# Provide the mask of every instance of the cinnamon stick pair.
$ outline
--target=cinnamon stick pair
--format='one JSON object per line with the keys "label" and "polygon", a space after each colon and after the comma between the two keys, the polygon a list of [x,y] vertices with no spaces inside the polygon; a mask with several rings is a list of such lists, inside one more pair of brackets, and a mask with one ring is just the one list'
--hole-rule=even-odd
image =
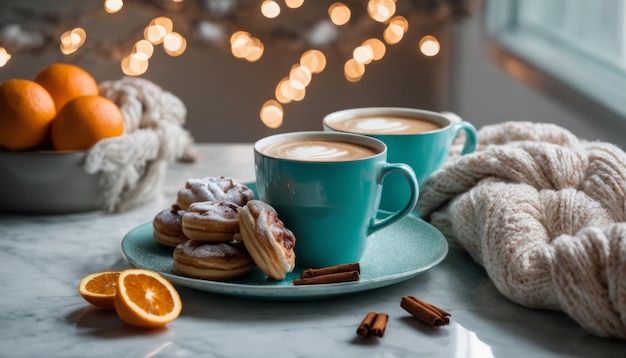
{"label": "cinnamon stick pair", "polygon": [[388,315],[384,313],[369,312],[362,321],[357,329],[356,333],[360,336],[366,337],[372,335],[372,336],[383,337],[387,325],[388,319]]}
{"label": "cinnamon stick pair", "polygon": [[412,296],[403,296],[401,302],[401,307],[416,318],[434,328],[438,328],[444,325],[449,325],[451,314],[431,304]]}
{"label": "cinnamon stick pair", "polygon": [[321,284],[338,283],[343,282],[358,281],[360,278],[360,267],[359,263],[351,263],[319,268],[311,268],[303,270],[300,278],[293,279],[293,285]]}

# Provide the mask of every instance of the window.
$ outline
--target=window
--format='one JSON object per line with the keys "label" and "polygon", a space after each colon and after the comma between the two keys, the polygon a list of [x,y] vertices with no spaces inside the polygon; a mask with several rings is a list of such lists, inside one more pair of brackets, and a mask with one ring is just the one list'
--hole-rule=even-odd
{"label": "window", "polygon": [[626,120],[626,0],[488,0],[486,11],[486,28],[489,36],[505,50],[574,89],[613,112]]}

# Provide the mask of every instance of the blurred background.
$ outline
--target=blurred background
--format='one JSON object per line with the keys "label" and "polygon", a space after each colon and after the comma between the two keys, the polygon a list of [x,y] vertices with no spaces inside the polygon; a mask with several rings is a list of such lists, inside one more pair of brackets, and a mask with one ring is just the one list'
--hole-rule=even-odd
{"label": "blurred background", "polygon": [[[53,62],[75,63],[88,71],[100,82],[130,76],[148,79],[182,99],[188,111],[185,126],[197,142],[252,142],[265,135],[296,130],[320,130],[323,115],[339,109],[367,106],[399,106],[454,112],[478,128],[506,121],[553,122],[588,140],[602,140],[625,146],[626,114],[621,87],[626,61],[619,60],[626,50],[624,19],[624,5],[622,0],[590,2],[601,11],[570,11],[569,6],[582,6],[579,1],[567,1],[389,0],[328,1],[324,0],[147,0],[69,1],[2,0],[0,8],[0,82],[12,78],[32,78],[43,68]],[[323,70],[300,73],[299,89],[280,87],[308,50],[320,51]],[[591,52],[612,63],[606,80],[592,73],[586,81],[584,73],[594,66],[566,67],[572,52],[589,61]],[[159,39],[144,60],[137,52],[138,41],[150,37],[149,28],[166,17],[165,27],[171,38],[169,51]],[[364,60],[359,58],[359,50],[366,42],[384,45],[382,56],[366,52]],[[575,32],[569,39],[561,35],[571,28],[578,28],[582,20],[589,34],[597,26],[596,38]],[[542,61],[577,79],[579,87],[541,65]],[[527,39],[542,38],[549,50],[540,50]],[[80,35],[85,39],[74,43],[62,36]],[[586,36],[589,46],[579,45]],[[570,51],[551,54],[557,48]],[[605,21],[592,21],[594,16]],[[597,50],[602,45],[607,51]]]}

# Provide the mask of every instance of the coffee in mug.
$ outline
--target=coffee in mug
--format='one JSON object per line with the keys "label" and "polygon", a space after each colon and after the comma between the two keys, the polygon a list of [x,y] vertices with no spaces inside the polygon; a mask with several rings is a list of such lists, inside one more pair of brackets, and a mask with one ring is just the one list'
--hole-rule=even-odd
{"label": "coffee in mug", "polygon": [[349,117],[342,118],[329,122],[328,126],[335,130],[340,131],[369,135],[382,134],[415,134],[433,131],[443,128],[443,124],[424,118],[415,118],[387,115],[379,116]]}
{"label": "coffee in mug", "polygon": [[[359,261],[367,246],[368,236],[410,214],[417,202],[419,188],[413,171],[407,164],[387,162],[387,145],[376,139],[361,135],[314,131],[277,134],[258,140],[254,146],[256,184],[258,197],[276,209],[279,217],[295,236],[296,265],[300,267],[321,267]],[[382,217],[378,215],[379,203],[385,177],[397,177],[409,187],[402,208]]]}
{"label": "coffee in mug", "polygon": [[[424,187],[432,174],[443,166],[448,157],[450,147],[461,131],[465,133],[465,141],[462,154],[472,153],[475,149],[477,142],[476,130],[469,122],[458,120],[452,120],[447,114],[424,110],[408,108],[386,107],[363,107],[343,110],[331,113],[325,116],[323,120],[324,131],[361,134],[381,140],[388,146],[388,161],[408,164],[414,170],[420,187]],[[394,211],[401,207],[409,189],[405,182],[395,177],[389,177],[385,179],[380,208],[384,210]]]}
{"label": "coffee in mug", "polygon": [[306,161],[346,161],[365,158],[373,156],[377,154],[372,148],[347,142],[322,140],[298,140],[294,141],[277,142],[260,149],[263,154],[279,158]]}

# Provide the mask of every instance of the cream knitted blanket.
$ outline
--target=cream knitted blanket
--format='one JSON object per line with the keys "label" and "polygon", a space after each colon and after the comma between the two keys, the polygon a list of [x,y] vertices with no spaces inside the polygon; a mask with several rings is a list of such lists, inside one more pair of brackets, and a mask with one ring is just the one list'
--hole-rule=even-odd
{"label": "cream knitted blanket", "polygon": [[187,112],[185,105],[179,98],[146,79],[131,77],[124,77],[118,80],[99,83],[100,94],[110,99],[118,105],[124,117],[125,126],[124,135],[101,140],[88,150],[84,169],[90,173],[101,173],[102,201],[99,206],[106,211],[124,211],[133,206],[151,199],[157,195],[163,183],[165,170],[168,163],[178,159],[190,161],[196,160],[198,155],[194,150],[192,137],[183,127]]}
{"label": "cream knitted blanket", "polygon": [[615,337],[626,339],[626,154],[614,145],[580,140],[568,131],[553,124],[521,122],[510,122],[484,127],[478,132],[479,146],[475,153],[459,156],[461,145],[454,144],[447,166],[436,172],[422,191],[417,205],[423,216],[444,233],[451,241],[464,247],[474,260],[483,266],[499,291],[513,301],[528,307],[563,310],[590,333],[602,337]]}

